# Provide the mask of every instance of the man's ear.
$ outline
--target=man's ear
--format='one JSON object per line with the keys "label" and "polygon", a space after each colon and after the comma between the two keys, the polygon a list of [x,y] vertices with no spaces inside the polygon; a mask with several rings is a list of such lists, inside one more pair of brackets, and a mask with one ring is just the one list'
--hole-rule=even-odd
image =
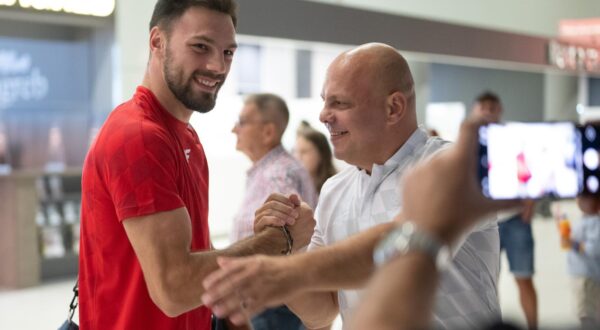
{"label": "man's ear", "polygon": [[277,138],[277,129],[275,123],[271,122],[268,122],[263,125],[262,132],[261,136],[262,136],[263,143],[267,145],[273,144],[274,142]]}
{"label": "man's ear", "polygon": [[149,42],[150,52],[152,56],[160,56],[160,57],[164,56],[164,51],[166,48],[166,32],[161,29],[157,26],[154,26],[150,31],[150,35]]}
{"label": "man's ear", "polygon": [[395,124],[402,120],[406,113],[408,106],[408,101],[406,97],[403,93],[399,91],[395,91],[387,97],[386,103],[387,117],[387,121],[392,124]]}

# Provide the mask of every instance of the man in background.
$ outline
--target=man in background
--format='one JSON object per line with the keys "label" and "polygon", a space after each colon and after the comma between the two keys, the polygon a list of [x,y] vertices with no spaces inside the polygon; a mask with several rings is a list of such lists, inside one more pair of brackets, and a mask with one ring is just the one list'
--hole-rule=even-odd
{"label": "man in background", "polygon": [[[285,195],[296,194],[312,208],[316,206],[317,196],[310,176],[303,166],[283,148],[281,141],[289,120],[289,112],[285,101],[279,96],[272,94],[255,94],[247,96],[238,120],[232,130],[237,137],[236,148],[247,156],[252,161],[252,167],[247,171],[246,191],[242,204],[234,220],[231,236],[232,243],[254,235],[255,211],[261,207],[270,194],[277,193]],[[286,306],[276,308],[268,310],[252,319],[254,330],[301,329],[302,323]]]}
{"label": "man in background", "polygon": [[[512,212],[498,214],[498,220],[501,249],[506,252],[510,270],[514,277],[519,291],[520,301],[529,329],[537,329],[537,296],[532,277],[534,273],[534,241],[532,233],[531,222],[534,212],[534,202],[530,201],[523,202],[523,209],[516,213]],[[503,109],[499,96],[491,92],[485,92],[477,97],[472,111],[475,115],[483,118],[490,123],[500,123]]]}

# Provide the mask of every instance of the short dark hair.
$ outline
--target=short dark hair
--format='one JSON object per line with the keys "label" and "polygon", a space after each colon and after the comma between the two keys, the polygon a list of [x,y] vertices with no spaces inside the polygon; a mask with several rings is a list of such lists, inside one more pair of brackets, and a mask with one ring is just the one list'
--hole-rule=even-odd
{"label": "short dark hair", "polygon": [[498,95],[490,91],[485,91],[479,95],[475,100],[478,103],[488,102],[497,103],[501,103],[500,99]]}
{"label": "short dark hair", "polygon": [[229,15],[231,18],[235,28],[237,25],[237,5],[235,0],[158,0],[155,6],[149,26],[150,30],[157,25],[169,33],[173,21],[179,18],[191,7],[197,6],[202,7]]}

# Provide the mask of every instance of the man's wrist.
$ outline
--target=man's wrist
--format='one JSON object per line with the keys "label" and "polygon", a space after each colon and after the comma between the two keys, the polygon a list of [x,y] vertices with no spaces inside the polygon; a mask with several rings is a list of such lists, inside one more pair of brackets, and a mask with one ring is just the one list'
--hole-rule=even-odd
{"label": "man's wrist", "polygon": [[410,221],[406,221],[398,224],[382,238],[375,248],[373,254],[373,261],[375,266],[380,267],[396,257],[415,253],[429,256],[438,268],[445,268],[450,259],[450,252],[448,244],[438,238],[436,234]]}
{"label": "man's wrist", "polygon": [[292,253],[293,247],[293,239],[291,234],[287,227],[288,226],[267,226],[279,232],[280,237],[283,237],[284,246],[285,247],[279,250],[279,254],[284,255],[288,255]]}
{"label": "man's wrist", "polygon": [[257,236],[262,237],[266,242],[264,251],[262,253],[273,255],[280,255],[288,250],[288,243],[284,233],[283,233],[281,228],[272,226],[267,226],[264,230],[260,232]]}
{"label": "man's wrist", "polygon": [[456,227],[455,222],[440,221],[439,219],[435,219],[432,221],[426,221],[424,218],[415,216],[408,216],[403,212],[397,215],[393,220],[396,222],[401,223],[405,222],[409,220],[417,226],[422,231],[427,233],[441,242],[446,245],[451,245],[460,235],[462,231]]}
{"label": "man's wrist", "polygon": [[450,221],[443,219],[437,218],[429,220],[427,219],[415,217],[410,217],[411,221],[422,231],[432,236],[441,243],[445,245],[451,245],[459,238],[463,231],[463,228],[458,225],[459,221]]}

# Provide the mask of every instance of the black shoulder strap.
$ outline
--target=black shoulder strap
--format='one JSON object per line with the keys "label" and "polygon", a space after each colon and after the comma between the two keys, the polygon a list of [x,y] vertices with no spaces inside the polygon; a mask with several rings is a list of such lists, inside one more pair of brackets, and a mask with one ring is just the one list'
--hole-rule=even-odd
{"label": "black shoulder strap", "polygon": [[78,306],[78,278],[73,288],[73,297],[71,301],[69,306],[68,323],[72,323],[72,319],[74,315],[75,311]]}

